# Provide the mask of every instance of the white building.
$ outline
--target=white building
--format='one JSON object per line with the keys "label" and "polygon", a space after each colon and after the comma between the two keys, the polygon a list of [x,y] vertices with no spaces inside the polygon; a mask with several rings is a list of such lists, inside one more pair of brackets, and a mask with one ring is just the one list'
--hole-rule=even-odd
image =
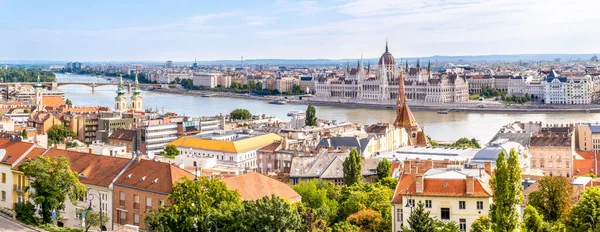
{"label": "white building", "polygon": [[[386,43],[386,50],[379,60],[377,71],[371,69],[370,67],[364,68],[362,61],[359,61],[357,67],[352,69],[348,65],[343,78],[320,78],[315,81],[316,100],[329,101],[355,102],[389,104],[393,104],[398,98],[398,90],[401,70],[397,68],[395,59],[389,51]],[[468,101],[468,84],[466,78],[455,73],[449,73],[439,74],[434,79],[430,64],[427,69],[421,67],[418,61],[416,68],[409,68],[407,64],[405,70],[405,90],[407,99],[418,102],[437,103],[464,102]]]}
{"label": "white building", "polygon": [[224,75],[220,73],[200,73],[198,74],[194,74],[193,77],[193,85],[196,86],[208,87],[209,88],[214,88],[218,86],[224,87],[228,87],[231,86],[231,76]]}
{"label": "white building", "polygon": [[595,87],[598,80],[588,75],[584,76],[570,77],[558,77],[548,78],[545,88],[545,104],[590,104],[596,100],[597,92],[594,92]]}
{"label": "white building", "polygon": [[[191,157],[216,157],[217,164],[248,169],[249,170],[255,170],[257,167],[257,150],[282,139],[280,136],[272,133],[266,134],[254,133],[250,131],[246,131],[239,133],[233,131],[223,134],[209,134],[191,137],[182,137],[170,143],[169,145],[175,145],[181,153],[180,155]],[[185,159],[183,164],[186,166],[193,166],[192,159]]]}
{"label": "white building", "polygon": [[167,144],[177,139],[177,123],[169,123],[165,124],[143,125],[140,131],[143,137],[141,143],[141,149],[142,153],[148,154],[150,153],[157,154],[162,151]]}
{"label": "white building", "polygon": [[295,85],[299,85],[299,81],[297,78],[291,77],[284,77],[280,78],[276,78],[275,81],[275,89],[282,93],[287,92],[289,92],[293,90],[293,86]]}
{"label": "white building", "polygon": [[470,231],[472,223],[481,216],[487,216],[493,201],[493,192],[490,186],[491,177],[488,172],[492,170],[478,169],[467,169],[460,166],[444,168],[434,168],[421,172],[417,169],[412,168],[408,163],[408,167],[404,167],[393,196],[392,203],[392,231],[402,231],[402,226],[410,226],[407,222],[414,207],[420,203],[424,204],[424,209],[430,212],[430,216],[443,220],[451,220],[457,223],[459,227],[459,231],[464,232]]}

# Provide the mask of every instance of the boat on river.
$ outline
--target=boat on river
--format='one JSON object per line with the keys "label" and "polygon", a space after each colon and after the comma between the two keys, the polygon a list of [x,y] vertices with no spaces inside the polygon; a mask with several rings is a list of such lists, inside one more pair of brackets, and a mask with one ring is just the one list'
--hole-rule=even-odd
{"label": "boat on river", "polygon": [[286,104],[286,101],[284,100],[276,100],[268,102],[270,104],[282,105]]}

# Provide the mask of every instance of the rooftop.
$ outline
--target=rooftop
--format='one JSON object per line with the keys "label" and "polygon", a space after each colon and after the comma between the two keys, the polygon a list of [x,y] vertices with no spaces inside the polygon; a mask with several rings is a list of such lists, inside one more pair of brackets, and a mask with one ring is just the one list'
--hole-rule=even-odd
{"label": "rooftop", "polygon": [[288,185],[279,181],[256,172],[250,172],[237,176],[221,179],[229,189],[238,191],[243,201],[244,200],[257,200],[266,196],[275,195],[281,198],[286,199],[292,202],[300,201],[301,196]]}
{"label": "rooftop", "polygon": [[170,145],[174,145],[178,147],[187,148],[191,148],[203,150],[222,151],[220,152],[236,153],[243,152],[264,147],[274,142],[282,140],[281,136],[271,133],[270,133],[252,137],[243,137],[233,141],[216,140],[212,139],[208,139],[193,137],[181,137],[170,143]]}

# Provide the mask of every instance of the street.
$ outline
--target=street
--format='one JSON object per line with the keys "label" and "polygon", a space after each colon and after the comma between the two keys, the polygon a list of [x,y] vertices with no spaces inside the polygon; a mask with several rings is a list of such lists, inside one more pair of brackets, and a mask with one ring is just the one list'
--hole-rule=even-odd
{"label": "street", "polygon": [[33,232],[34,230],[29,229],[16,223],[1,216],[0,217],[0,231],[7,232]]}

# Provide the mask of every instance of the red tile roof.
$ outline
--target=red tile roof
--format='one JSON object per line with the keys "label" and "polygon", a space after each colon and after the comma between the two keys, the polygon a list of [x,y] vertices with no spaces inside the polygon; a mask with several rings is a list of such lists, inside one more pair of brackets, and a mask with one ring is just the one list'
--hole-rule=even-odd
{"label": "red tile roof", "polygon": [[478,178],[474,178],[474,190],[473,194],[466,194],[466,179],[435,179],[424,177],[423,182],[423,193],[417,193],[416,190],[415,176],[411,174],[403,174],[398,183],[392,199],[393,204],[402,202],[402,195],[407,194],[413,195],[434,196],[465,197],[463,196],[474,197],[492,197],[493,192],[488,182]]}
{"label": "red tile roof", "polygon": [[109,137],[110,139],[114,139],[121,140],[131,141],[136,137],[137,133],[137,131],[133,129],[127,129],[117,128]]}
{"label": "red tile roof", "polygon": [[27,151],[33,147],[34,147],[34,144],[30,143],[22,142],[9,142],[9,140],[3,139],[2,138],[3,142],[1,146],[0,144],[0,149],[4,149],[6,152],[5,154],[0,161],[0,164],[7,164],[12,166],[15,162],[19,160],[19,158],[23,156]]}
{"label": "red tile roof", "polygon": [[43,96],[42,99],[43,105],[47,107],[57,108],[60,106],[64,105],[65,103],[62,98],[61,96]]}
{"label": "red tile roof", "polygon": [[184,176],[190,179],[195,178],[193,174],[173,165],[166,163],[142,159],[138,161],[134,161],[128,169],[119,177],[115,183],[115,185],[134,188],[158,193],[167,194],[172,191],[173,184]]}
{"label": "red tile roof", "polygon": [[233,190],[237,190],[243,200],[257,200],[262,198],[265,196],[275,195],[281,198],[290,200],[292,202],[301,201],[301,196],[288,185],[279,181],[256,172],[251,172],[245,174],[223,179],[222,180],[229,189]]}
{"label": "red tile roof", "polygon": [[112,182],[126,166],[130,161],[130,159],[107,156],[97,155],[72,151],[51,148],[45,155],[51,157],[64,156],[70,161],[72,170],[78,173],[80,182],[94,185],[108,187]]}

